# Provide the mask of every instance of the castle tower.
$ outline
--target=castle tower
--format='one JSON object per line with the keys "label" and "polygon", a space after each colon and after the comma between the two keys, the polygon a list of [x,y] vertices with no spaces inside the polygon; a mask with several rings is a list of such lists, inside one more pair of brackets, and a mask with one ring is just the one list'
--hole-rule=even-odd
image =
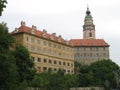
{"label": "castle tower", "polygon": [[94,26],[93,21],[91,13],[89,10],[89,7],[87,7],[86,15],[84,20],[83,31],[83,39],[95,39],[96,38],[95,35],[95,24]]}

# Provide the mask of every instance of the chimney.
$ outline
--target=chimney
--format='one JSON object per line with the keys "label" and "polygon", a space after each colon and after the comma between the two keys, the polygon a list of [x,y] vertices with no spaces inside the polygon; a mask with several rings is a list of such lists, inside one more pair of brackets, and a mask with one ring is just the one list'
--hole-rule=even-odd
{"label": "chimney", "polygon": [[36,26],[32,25],[31,33],[34,34],[36,32],[34,32],[36,28]]}
{"label": "chimney", "polygon": [[56,36],[56,33],[52,33],[53,36]]}
{"label": "chimney", "polygon": [[32,24],[32,29],[35,29],[33,30],[37,29],[37,27],[33,25]]}
{"label": "chimney", "polygon": [[61,42],[62,38],[62,36],[60,34],[58,37],[58,42]]}
{"label": "chimney", "polygon": [[42,35],[45,39],[46,37],[47,31],[44,29],[43,30],[43,35]]}
{"label": "chimney", "polygon": [[27,24],[23,21],[21,21],[21,26],[25,26]]}
{"label": "chimney", "polygon": [[17,28],[16,27],[14,31],[15,33],[18,32],[19,29]]}
{"label": "chimney", "polygon": [[51,40],[54,40],[54,38],[56,35],[56,33],[52,33],[50,37]]}

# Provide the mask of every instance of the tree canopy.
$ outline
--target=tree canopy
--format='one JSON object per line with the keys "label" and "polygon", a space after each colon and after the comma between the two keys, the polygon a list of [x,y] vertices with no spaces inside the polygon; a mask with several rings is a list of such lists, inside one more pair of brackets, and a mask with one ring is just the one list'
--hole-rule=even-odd
{"label": "tree canopy", "polygon": [[35,70],[33,61],[30,59],[29,51],[23,46],[18,44],[16,44],[15,49],[13,52],[13,54],[16,60],[16,64],[19,75],[19,81],[22,82],[27,81],[28,83],[34,78]]}
{"label": "tree canopy", "polygon": [[13,36],[10,33],[9,35],[8,29],[5,23],[0,23],[0,90],[24,90],[25,87],[22,87],[26,85],[26,87],[27,87],[34,77],[35,71],[33,61],[30,59],[28,50],[24,47],[15,43]]}
{"label": "tree canopy", "polygon": [[10,48],[13,44],[14,40],[12,36],[8,33],[8,29],[5,23],[0,23],[0,89],[3,90],[1,89],[6,90],[16,90],[16,88],[18,84],[18,79],[17,77],[18,75],[16,67],[15,60],[11,52]]}
{"label": "tree canopy", "polygon": [[4,8],[6,8],[7,0],[0,0],[0,16],[1,16]]}
{"label": "tree canopy", "polygon": [[108,82],[110,87],[112,88],[116,88],[116,81],[114,71],[118,70],[119,66],[115,63],[110,60],[103,60],[95,62],[88,66],[85,65],[81,67],[79,77],[80,85],[78,86],[105,86],[106,84],[106,82]]}

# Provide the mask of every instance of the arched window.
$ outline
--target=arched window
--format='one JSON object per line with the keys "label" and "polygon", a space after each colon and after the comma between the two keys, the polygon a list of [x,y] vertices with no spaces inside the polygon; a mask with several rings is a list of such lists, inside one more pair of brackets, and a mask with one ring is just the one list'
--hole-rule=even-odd
{"label": "arched window", "polygon": [[90,31],[89,36],[90,37],[92,37],[92,33]]}

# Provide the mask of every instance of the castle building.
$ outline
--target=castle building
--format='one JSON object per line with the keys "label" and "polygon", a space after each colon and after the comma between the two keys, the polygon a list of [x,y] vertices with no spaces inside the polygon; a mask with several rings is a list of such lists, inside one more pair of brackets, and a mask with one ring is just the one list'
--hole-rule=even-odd
{"label": "castle building", "polygon": [[90,11],[88,7],[87,8],[86,15],[84,20],[83,31],[83,39],[72,39],[68,41],[64,40],[61,35],[57,36],[56,37],[56,33],[49,34],[44,28],[43,31],[38,30],[34,25],[31,27],[26,26],[25,22],[22,21],[20,27],[15,29],[11,34],[15,37],[17,43],[19,43],[26,47],[29,50],[32,61],[33,60],[38,73],[40,73],[46,71],[51,70],[54,72],[55,72],[60,69],[62,69],[66,72],[64,73],[73,74],[74,72],[74,60],[78,62],[82,62],[86,64],[89,64],[96,61],[105,59],[108,60],[109,58],[109,44],[104,41],[106,40],[102,39],[96,39],[95,29],[95,25],[93,23],[93,19]]}
{"label": "castle building", "polygon": [[25,22],[22,21],[20,27],[15,29],[11,34],[15,37],[17,43],[19,43],[26,47],[29,50],[31,58],[34,61],[35,67],[36,68],[38,73],[40,73],[49,70],[53,70],[51,71],[55,72],[60,69],[64,70],[66,72],[64,73],[73,74],[74,72],[74,49],[69,43],[69,42],[63,39],[62,36],[56,36],[56,33],[48,34],[46,30],[40,31],[34,25],[31,27],[26,26]]}
{"label": "castle building", "polygon": [[74,46],[74,57],[75,61],[82,62],[88,64],[89,64],[98,60],[109,59],[109,47],[108,43],[105,42],[104,39],[96,39],[95,29],[95,25],[93,23],[93,19],[90,11],[88,7],[87,8],[86,15],[84,20],[83,31],[83,39],[72,39],[69,41],[72,46]]}

